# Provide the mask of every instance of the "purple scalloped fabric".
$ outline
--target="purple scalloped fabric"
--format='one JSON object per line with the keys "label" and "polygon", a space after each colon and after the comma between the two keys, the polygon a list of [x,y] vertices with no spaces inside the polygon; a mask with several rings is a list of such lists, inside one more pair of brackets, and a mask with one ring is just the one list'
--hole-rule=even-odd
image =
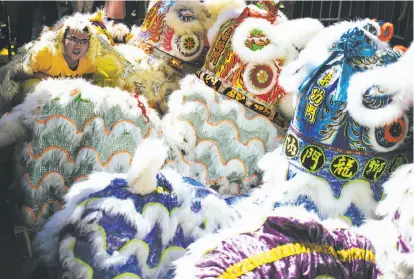
{"label": "purple scalloped fabric", "polygon": [[285,257],[277,256],[281,258],[267,264],[263,264],[244,274],[234,278],[273,278],[284,279],[297,278],[322,279],[333,278],[337,279],[344,278],[379,278],[381,274],[374,263],[367,257],[360,259],[355,256],[345,259],[341,256],[352,248],[360,249],[374,253],[374,248],[368,239],[344,229],[329,231],[317,222],[300,222],[296,219],[279,217],[269,217],[259,230],[251,233],[240,234],[223,241],[220,246],[204,256],[196,266],[196,278],[216,278],[224,274],[227,269],[251,256],[263,253],[284,245],[296,243],[318,246],[331,246],[334,253],[305,252]]}

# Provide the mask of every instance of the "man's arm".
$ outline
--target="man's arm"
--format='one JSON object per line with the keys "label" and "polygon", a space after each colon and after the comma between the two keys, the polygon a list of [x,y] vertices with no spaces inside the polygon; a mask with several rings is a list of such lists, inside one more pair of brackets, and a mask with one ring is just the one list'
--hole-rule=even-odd
{"label": "man's arm", "polygon": [[27,73],[23,70],[23,66],[20,64],[19,64],[13,69],[14,71],[13,79],[17,81],[19,81],[33,78],[46,79],[50,77],[52,76],[42,72],[35,72],[31,74]]}
{"label": "man's arm", "polygon": [[41,51],[35,55],[31,55],[19,63],[16,64],[13,69],[13,79],[17,81],[24,80],[32,78],[36,78],[45,79],[51,77],[50,75],[46,74],[46,72],[51,66],[51,57],[47,51]]}

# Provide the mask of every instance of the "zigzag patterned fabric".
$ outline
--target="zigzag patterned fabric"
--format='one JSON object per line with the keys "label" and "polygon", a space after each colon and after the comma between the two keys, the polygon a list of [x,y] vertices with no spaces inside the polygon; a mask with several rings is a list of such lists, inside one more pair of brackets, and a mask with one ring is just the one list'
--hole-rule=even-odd
{"label": "zigzag patterned fabric", "polygon": [[33,121],[30,126],[32,132],[29,142],[22,145],[23,150],[17,162],[21,162],[18,168],[17,182],[23,190],[24,200],[22,211],[25,223],[31,225],[40,225],[52,215],[60,206],[64,194],[73,183],[96,171],[106,171],[111,173],[128,171],[136,148],[143,139],[150,137],[158,137],[157,131],[153,128],[152,123],[153,116],[143,99],[135,99],[127,93],[116,89],[96,87],[83,80],[53,80],[44,82],[40,86],[21,107],[29,106],[33,104],[30,100],[38,99],[41,104],[45,95],[49,97],[42,105],[37,107],[38,114],[31,116],[25,116]]}
{"label": "zigzag patterned fabric", "polygon": [[171,274],[171,262],[183,256],[187,247],[202,236],[228,226],[237,218],[236,212],[214,191],[189,178],[183,178],[172,171],[163,171],[157,175],[157,191],[143,196],[131,193],[124,175],[120,174],[110,176],[100,173],[91,176],[89,180],[74,186],[80,194],[68,200],[66,208],[53,216],[43,232],[39,234],[40,246],[43,252],[43,256],[55,262],[64,278],[168,278]]}
{"label": "zigzag patterned fabric", "polygon": [[[249,109],[203,85],[192,75],[183,80],[181,90],[174,92],[171,98],[176,102],[181,104],[179,110],[172,110],[179,123],[173,128],[178,128],[183,131],[186,144],[186,152],[181,160],[185,162],[191,170],[191,174],[199,181],[208,185],[222,185],[219,191],[225,194],[247,193],[251,191],[250,186],[257,184],[259,172],[257,165],[258,159],[281,143],[283,138],[272,123],[265,117],[254,112]],[[233,183],[234,188],[228,184]]]}
{"label": "zigzag patterned fabric", "polygon": [[[249,278],[260,278],[264,279],[277,278],[335,279],[344,278],[379,278],[382,274],[377,268],[375,262],[375,249],[369,240],[360,235],[341,229],[330,231],[318,222],[312,220],[302,221],[289,217],[273,216],[267,218],[263,225],[256,231],[235,235],[226,239],[211,251],[207,252],[196,264],[194,268],[188,263],[189,269],[194,272],[187,278],[209,278],[226,279]],[[186,278],[185,273],[180,273],[175,278]]]}

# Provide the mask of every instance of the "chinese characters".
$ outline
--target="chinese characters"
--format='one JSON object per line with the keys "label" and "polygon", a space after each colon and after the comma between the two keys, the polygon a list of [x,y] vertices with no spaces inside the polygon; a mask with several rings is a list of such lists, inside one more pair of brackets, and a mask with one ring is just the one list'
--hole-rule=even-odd
{"label": "chinese characters", "polygon": [[211,63],[214,67],[217,64],[220,58],[221,53],[223,53],[225,47],[231,36],[233,32],[233,28],[231,25],[226,28],[225,26],[223,29],[225,29],[225,30],[220,36],[212,51],[210,64]]}
{"label": "chinese characters", "polygon": [[374,181],[380,178],[385,171],[386,167],[386,163],[387,164],[385,160],[381,158],[371,158],[366,164],[363,171],[363,178],[367,180],[374,180]]}
{"label": "chinese characters", "polygon": [[284,150],[286,157],[291,158],[295,157],[298,154],[299,150],[299,143],[297,138],[291,134],[288,134],[286,137],[284,145]]}
{"label": "chinese characters", "polygon": [[404,164],[407,164],[408,162],[407,158],[403,155],[398,155],[394,157],[392,162],[389,168],[389,172],[391,173],[397,169],[399,167]]}
{"label": "chinese characters", "polygon": [[325,96],[325,88],[327,88],[329,84],[330,84],[333,77],[333,73],[334,72],[330,71],[326,73],[316,82],[320,86],[316,86],[312,88],[312,92],[309,96],[309,102],[306,106],[304,116],[305,114],[305,118],[310,124],[314,124],[316,120],[316,116],[318,112],[320,104],[321,104]]}
{"label": "chinese characters", "polygon": [[300,161],[303,167],[312,172],[315,172],[319,170],[324,164],[326,160],[325,154],[321,148],[311,145],[304,147],[303,152],[302,152],[300,157]]}
{"label": "chinese characters", "polygon": [[330,84],[333,77],[333,72],[331,71],[327,73],[318,80],[318,85],[320,85],[320,86],[325,88]]}
{"label": "chinese characters", "polygon": [[359,169],[359,163],[354,157],[346,155],[341,155],[336,157],[332,160],[332,161],[330,165],[330,170],[333,176],[334,176],[339,179],[350,179],[354,177],[357,173]]}

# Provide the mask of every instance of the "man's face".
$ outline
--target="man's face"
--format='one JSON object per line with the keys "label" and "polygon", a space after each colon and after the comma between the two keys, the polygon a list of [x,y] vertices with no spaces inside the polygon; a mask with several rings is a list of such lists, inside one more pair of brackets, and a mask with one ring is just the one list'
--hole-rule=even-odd
{"label": "man's face", "polygon": [[87,32],[82,32],[75,30],[73,30],[69,29],[64,40],[64,52],[68,58],[72,59],[73,60],[78,60],[85,55],[88,50],[89,46],[89,36]]}

